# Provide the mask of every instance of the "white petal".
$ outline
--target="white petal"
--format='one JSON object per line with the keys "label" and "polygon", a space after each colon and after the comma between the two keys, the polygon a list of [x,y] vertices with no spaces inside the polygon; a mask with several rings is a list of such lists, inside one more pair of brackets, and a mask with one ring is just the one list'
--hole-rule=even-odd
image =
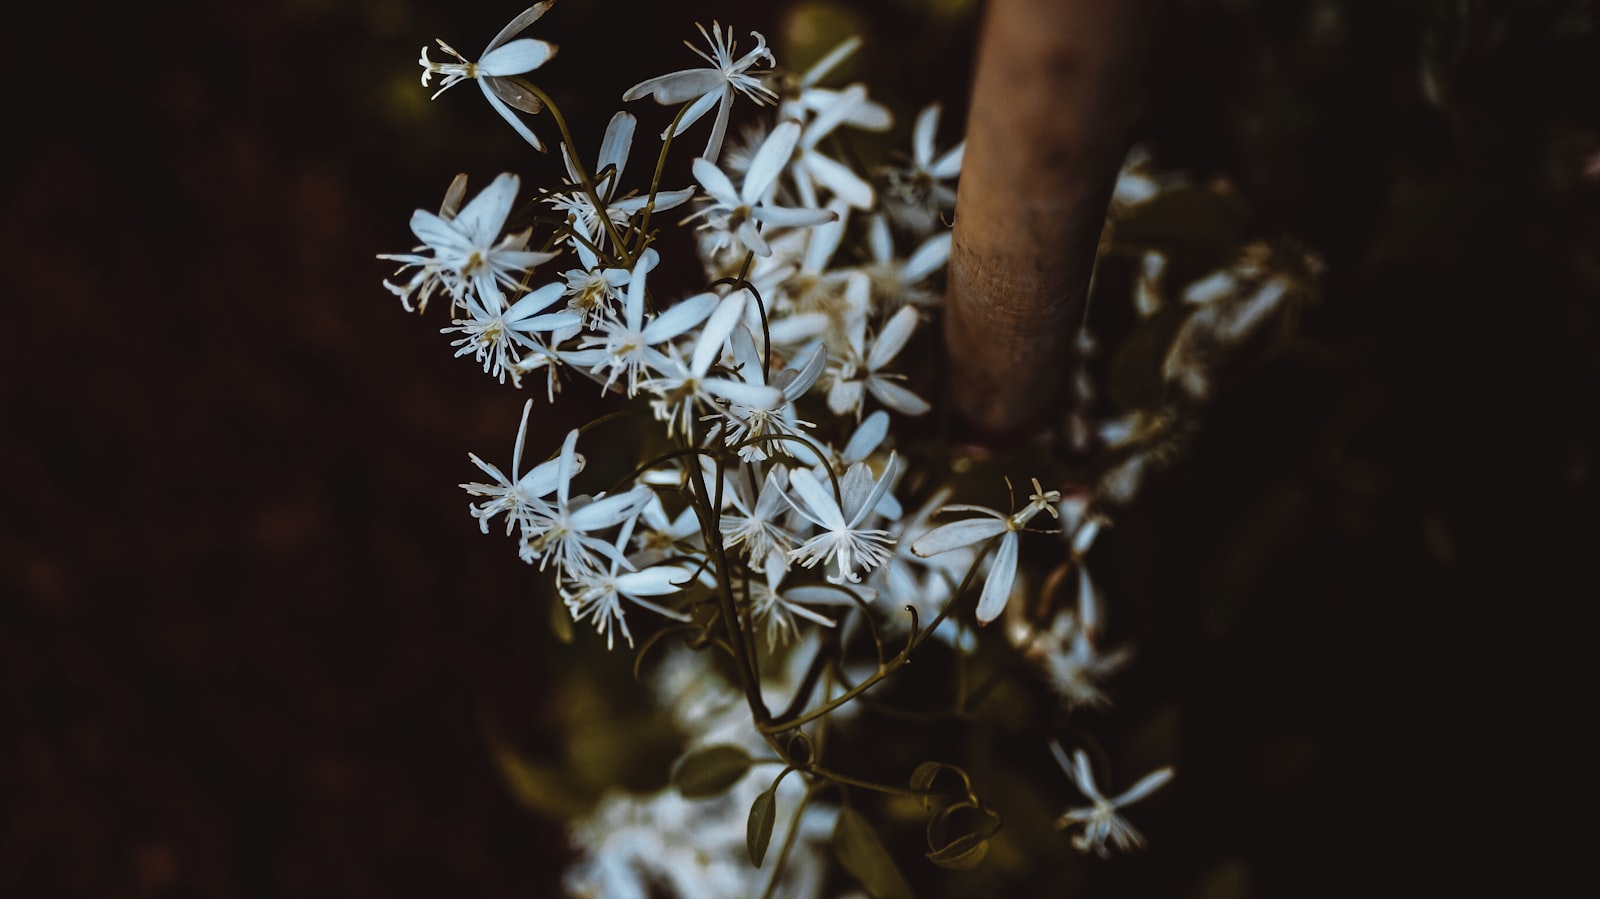
{"label": "white petal", "polygon": [[752,217],[757,221],[777,227],[806,227],[825,224],[839,219],[838,213],[828,210],[787,208],[762,205],[752,210]]}
{"label": "white petal", "polygon": [[744,305],[749,295],[747,290],[741,289],[724,298],[709,319],[696,346],[689,370],[696,375],[705,375],[713,361],[720,357],[726,340],[735,325],[743,315]]}
{"label": "white petal", "polygon": [[701,383],[702,388],[708,393],[733,403],[755,409],[768,410],[778,409],[785,401],[782,391],[769,386],[719,379],[708,379]]}
{"label": "white petal", "polygon": [[953,231],[942,231],[929,238],[914,251],[901,270],[901,281],[906,284],[913,284],[923,279],[945,265],[948,261],[952,245]]}
{"label": "white petal", "polygon": [[842,511],[830,490],[822,485],[810,471],[805,469],[796,469],[791,472],[790,479],[791,492],[799,496],[804,504],[804,508],[797,506],[804,515],[827,530],[843,530],[846,526]]}
{"label": "white petal", "polygon": [[648,487],[638,487],[625,493],[601,498],[572,512],[568,520],[574,531],[592,532],[619,524],[637,514],[649,500],[652,492]]}
{"label": "white petal", "polygon": [[481,89],[491,105],[514,130],[539,152],[545,152],[545,147],[538,137],[522,122],[505,102],[496,95],[489,80],[484,79],[478,79]]}
{"label": "white petal", "polygon": [[792,119],[779,124],[768,136],[750,163],[740,196],[744,203],[753,205],[762,199],[770,186],[790,161],[801,131],[801,125]]}
{"label": "white petal", "polygon": [[722,206],[732,209],[742,204],[737,192],[732,183],[716,165],[703,158],[696,158],[692,164],[692,173],[715,202]]}
{"label": "white petal", "polygon": [[815,179],[852,207],[865,210],[871,209],[874,203],[874,193],[871,185],[843,164],[812,151],[804,157],[803,165]]}
{"label": "white petal", "polygon": [[997,518],[972,518],[945,524],[915,539],[911,547],[913,554],[921,558],[925,558],[963,547],[974,545],[1007,532],[1006,521]]}
{"label": "white petal", "polygon": [[866,381],[866,388],[875,397],[886,406],[905,415],[918,416],[927,413],[931,408],[930,404],[909,390],[892,381],[877,377],[872,377]]}
{"label": "white petal", "polygon": [[1000,615],[1008,601],[1015,578],[1018,559],[1018,539],[1015,531],[1008,531],[1002,538],[976,609],[976,618],[980,624],[988,624]]}
{"label": "white petal", "polygon": [[842,460],[850,464],[862,461],[881,444],[888,431],[890,422],[888,414],[879,409],[868,416],[858,427],[840,454]]}
{"label": "white petal", "polygon": [[553,4],[555,0],[544,0],[534,4],[512,19],[488,44],[486,50],[491,50],[527,28],[540,18]]}
{"label": "white petal", "polygon": [[913,159],[918,166],[926,168],[933,160],[934,145],[940,113],[940,104],[934,103],[922,110],[919,114],[913,128],[912,143]]}
{"label": "white petal", "polygon": [[655,345],[671,339],[700,324],[719,303],[720,298],[711,293],[703,293],[684,300],[671,307],[651,321],[642,332],[646,344]]}
{"label": "white petal", "polygon": [[596,175],[610,166],[616,166],[609,193],[614,192],[628,160],[635,130],[636,118],[625,111],[620,111],[612,117],[605,133],[597,162]]}
{"label": "white petal", "polygon": [[791,366],[797,366],[795,376],[782,387],[785,396],[791,403],[805,395],[815,383],[825,368],[827,360],[825,345],[819,342],[799,361],[791,362]]}
{"label": "white petal", "polygon": [[836,415],[844,415],[859,407],[861,401],[863,385],[861,381],[857,380],[844,381],[836,380],[830,388],[827,399],[830,410]]}
{"label": "white petal", "polygon": [[454,222],[455,227],[481,245],[489,244],[503,227],[514,203],[519,183],[518,176],[508,173],[502,173],[461,210]]}
{"label": "white petal", "polygon": [[771,249],[759,232],[756,226],[756,219],[752,218],[746,220],[739,225],[737,234],[741,242],[757,256],[765,258],[772,255]]}
{"label": "white petal", "polygon": [[908,341],[916,326],[918,317],[915,308],[905,305],[880,330],[866,359],[867,368],[872,371],[878,371],[898,354]]}
{"label": "white petal", "polygon": [[477,62],[481,75],[504,77],[526,73],[537,69],[552,57],[556,51],[555,46],[541,40],[524,38],[516,40],[493,49]]}
{"label": "white petal", "polygon": [[[883,472],[872,489],[858,506],[853,501],[846,507],[852,510],[849,523],[852,528],[857,527],[874,511],[888,491],[898,473],[898,465],[896,457],[892,452]],[[866,463],[857,463],[864,468]]]}
{"label": "white petal", "polygon": [[527,294],[517,301],[504,315],[506,321],[513,321],[530,316],[546,308],[565,293],[565,287],[560,281],[543,286]]}
{"label": "white petal", "polygon": [[1115,806],[1125,806],[1146,796],[1173,778],[1174,772],[1171,767],[1164,767],[1144,777],[1132,787],[1110,801]]}
{"label": "white petal", "polygon": [[726,82],[721,73],[715,69],[699,68],[675,72],[649,79],[633,86],[625,92],[622,99],[627,103],[651,94],[658,103],[665,105],[681,103],[720,89]]}
{"label": "white petal", "polygon": [[575,445],[580,432],[576,429],[572,429],[565,439],[558,460],[557,481],[558,499],[562,506],[568,505],[570,481],[579,469],[574,465]]}
{"label": "white petal", "polygon": [[853,35],[844,40],[821,59],[810,67],[802,77],[800,81],[802,86],[809,87],[815,84],[823,78],[841,62],[855,52],[861,46],[861,40],[859,36]]}
{"label": "white petal", "polygon": [[957,176],[961,170],[964,152],[964,142],[947,152],[927,170],[937,179],[947,179]]}
{"label": "white petal", "polygon": [[690,572],[678,566],[665,565],[650,568],[637,572],[626,573],[616,577],[615,582],[619,593],[631,596],[660,596],[682,591],[690,580]]}

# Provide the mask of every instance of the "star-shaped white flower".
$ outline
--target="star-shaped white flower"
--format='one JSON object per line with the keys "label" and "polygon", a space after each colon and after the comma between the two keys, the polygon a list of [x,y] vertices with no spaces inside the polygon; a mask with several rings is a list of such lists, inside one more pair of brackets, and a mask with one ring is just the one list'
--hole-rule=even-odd
{"label": "star-shaped white flower", "polygon": [[476,80],[491,106],[526,140],[536,149],[543,153],[544,145],[512,111],[511,106],[534,115],[542,108],[542,102],[509,79],[539,68],[556,53],[557,47],[545,41],[527,38],[507,41],[514,35],[528,28],[553,5],[554,0],[545,0],[532,6],[513,19],[490,41],[476,62],[469,60],[441,39],[435,42],[457,62],[435,62],[428,57],[428,48],[424,45],[419,61],[424,70],[421,79],[423,85],[428,86],[433,75],[442,75],[443,82],[434,98],[461,81]]}
{"label": "star-shaped white flower", "polygon": [[1111,848],[1127,851],[1142,847],[1145,842],[1141,834],[1117,813],[1117,809],[1124,807],[1148,795],[1171,779],[1174,773],[1172,767],[1164,767],[1147,775],[1126,791],[1110,799],[1102,795],[1095,784],[1087,755],[1081,750],[1076,750],[1070,760],[1059,744],[1052,740],[1051,749],[1056,759],[1080,791],[1091,802],[1090,806],[1069,808],[1057,821],[1057,827],[1063,829],[1078,823],[1084,825],[1084,832],[1071,838],[1073,846],[1083,852],[1093,852],[1103,858],[1110,858]]}
{"label": "star-shaped white flower", "polygon": [[895,455],[891,455],[883,472],[874,483],[870,468],[865,462],[854,464],[839,482],[840,495],[837,499],[808,469],[796,468],[790,474],[791,491],[798,499],[785,495],[795,510],[820,528],[820,532],[788,555],[809,569],[820,561],[836,563],[838,574],[826,577],[831,583],[860,583],[862,571],[870,571],[892,558],[895,540],[888,531],[862,528],[897,475]]}
{"label": "star-shaped white flower", "polygon": [[956,190],[946,182],[959,176],[964,153],[964,142],[936,157],[934,146],[940,111],[939,104],[932,104],[920,113],[914,125],[911,158],[907,167],[885,169],[883,173],[888,182],[884,198],[885,208],[898,225],[917,235],[928,235],[938,224],[942,213],[953,208],[956,200]]}
{"label": "star-shaped white flower", "polygon": [[1058,514],[1055,504],[1061,500],[1059,490],[1044,491],[1035,478],[1029,505],[1010,515],[983,507],[967,505],[947,505],[943,511],[966,511],[977,512],[988,517],[965,519],[941,526],[917,538],[912,545],[913,554],[924,558],[1000,537],[999,547],[992,562],[976,611],[976,618],[980,624],[986,624],[998,617],[1009,600],[1018,564],[1019,542],[1017,534],[1042,510],[1054,516]]}
{"label": "star-shaped white flower", "polygon": [[770,189],[779,175],[790,162],[801,133],[800,123],[790,120],[779,125],[769,134],[756,154],[740,188],[735,189],[730,179],[707,157],[693,161],[692,172],[708,195],[710,203],[684,221],[703,218],[700,228],[718,231],[714,252],[735,238],[757,256],[771,256],[772,250],[761,234],[758,224],[776,227],[810,227],[834,220],[838,216],[832,211],[778,207],[767,202]]}
{"label": "star-shaped white flower", "polygon": [[477,467],[494,480],[495,484],[469,483],[459,485],[472,496],[487,497],[488,501],[470,506],[471,515],[479,521],[483,533],[488,533],[488,521],[496,515],[503,513],[507,514],[506,535],[510,535],[514,527],[521,525],[524,531],[537,527],[536,519],[548,517],[552,507],[544,499],[557,488],[559,478],[564,474],[569,477],[583,470],[585,463],[584,456],[573,454],[563,473],[561,460],[555,459],[538,465],[519,477],[527,426],[533,403],[530,399],[525,405],[515,444],[510,478],[503,474],[499,468],[470,453],[469,458]]}
{"label": "star-shaped white flower", "polygon": [[385,283],[386,288],[400,297],[407,311],[412,311],[411,296],[418,296],[417,311],[422,311],[433,293],[440,288],[458,305],[463,304],[468,293],[475,290],[481,298],[496,292],[496,283],[511,291],[519,289],[520,275],[558,255],[527,250],[531,230],[500,237],[512,208],[520,181],[514,174],[504,173],[457,212],[456,206],[465,187],[465,176],[456,176],[438,215],[419,209],[414,212],[409,226],[423,243],[417,250],[431,250],[433,255],[407,254],[380,254],[377,258],[403,262],[397,274],[413,267],[418,271],[404,284]]}
{"label": "star-shaped white flower", "polygon": [[669,129],[662,134],[663,139],[683,132],[713,107],[718,107],[713,128],[702,157],[714,162],[718,158],[727,128],[731,106],[736,94],[743,94],[761,106],[774,102],[779,98],[762,80],[765,70],[754,70],[754,66],[763,60],[770,66],[775,62],[763,36],[758,32],[751,32],[757,46],[736,60],[733,55],[736,49],[731,25],[723,32],[719,23],[715,22],[710,32],[697,22],[697,27],[712,49],[711,55],[685,42],[689,49],[709,63],[708,67],[682,70],[646,80],[628,89],[623,96],[625,103],[651,95],[663,106],[694,101],[677,121],[676,130]]}

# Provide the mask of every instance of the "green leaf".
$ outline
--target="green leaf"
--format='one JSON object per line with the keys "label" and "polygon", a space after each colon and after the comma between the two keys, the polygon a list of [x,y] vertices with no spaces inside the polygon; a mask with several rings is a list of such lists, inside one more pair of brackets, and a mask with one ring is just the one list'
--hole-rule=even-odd
{"label": "green leaf", "polygon": [[770,841],[775,821],[775,795],[773,789],[767,789],[756,798],[750,810],[747,827],[747,850],[754,866],[760,868]]}
{"label": "green leaf", "polygon": [[734,745],[720,744],[699,749],[682,758],[674,770],[672,781],[685,798],[703,798],[720,794],[742,778],[751,765],[751,759],[743,749]]}
{"label": "green leaf", "polygon": [[876,899],[913,899],[910,888],[875,832],[864,818],[852,808],[846,806],[840,810],[832,836],[833,849],[842,866]]}
{"label": "green leaf", "polygon": [[990,845],[988,839],[975,834],[966,834],[938,850],[927,853],[927,858],[938,866],[952,870],[969,870],[981,863],[986,856]]}

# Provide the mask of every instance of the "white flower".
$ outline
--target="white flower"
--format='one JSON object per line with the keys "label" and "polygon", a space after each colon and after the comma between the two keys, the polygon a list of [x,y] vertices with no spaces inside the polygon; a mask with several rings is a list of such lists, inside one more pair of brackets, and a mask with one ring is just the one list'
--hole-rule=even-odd
{"label": "white flower", "polygon": [[751,497],[745,479],[735,476],[729,478],[726,495],[736,511],[721,516],[720,527],[726,549],[744,545],[752,568],[764,569],[770,556],[785,557],[794,548],[795,538],[782,525],[782,518],[787,515],[789,507],[784,498],[789,486],[787,468],[776,465],[770,468],[757,497]]}
{"label": "white flower", "polygon": [[458,62],[434,62],[428,56],[428,48],[424,45],[419,62],[424,70],[421,80],[426,87],[435,73],[443,76],[443,83],[434,98],[463,80],[477,80],[490,105],[526,140],[536,149],[543,152],[544,145],[511,110],[508,104],[530,114],[538,113],[543,103],[508,78],[535,70],[551,58],[558,48],[544,41],[525,38],[507,42],[509,38],[529,27],[553,5],[554,0],[545,0],[532,6],[513,19],[490,41],[477,61],[470,61],[442,40],[435,39],[439,46]]}
{"label": "white flower", "polygon": [[862,528],[897,473],[895,457],[891,454],[889,464],[874,484],[869,466],[865,462],[854,464],[840,481],[838,498],[807,469],[795,469],[790,476],[791,489],[799,501],[784,495],[800,514],[821,528],[821,532],[788,554],[809,569],[820,561],[836,563],[838,574],[827,577],[831,583],[861,582],[859,568],[867,572],[891,558],[895,541],[888,531]]}
{"label": "white flower", "polygon": [[913,130],[912,153],[909,167],[886,169],[884,173],[888,181],[885,197],[885,208],[898,225],[915,234],[924,235],[933,232],[943,212],[953,208],[956,200],[956,190],[945,182],[960,175],[965,143],[960,144],[935,158],[934,139],[937,133],[940,108],[937,102],[924,109],[919,115]]}
{"label": "white flower", "polygon": [[847,351],[833,373],[833,382],[828,394],[828,406],[836,415],[861,414],[863,391],[871,394],[886,406],[907,415],[922,415],[931,408],[927,402],[895,382],[905,376],[885,373],[880,370],[889,364],[908,342],[917,322],[917,311],[908,306],[902,308],[885,324],[868,352],[863,349],[866,342],[864,321],[853,329]]}
{"label": "white flower", "polygon": [[[657,597],[679,592],[693,581],[691,570],[675,565],[660,565],[637,571],[619,572],[620,556],[613,555],[608,569],[604,572],[591,569],[575,571],[562,590],[563,600],[575,621],[591,620],[599,633],[605,637],[608,650],[614,648],[614,626],[620,629],[630,648],[634,645],[622,605],[623,599],[676,621],[687,622],[691,616],[651,601],[648,597]],[[615,545],[619,553],[631,535],[632,519],[626,522]]]}
{"label": "white flower", "polygon": [[[596,248],[606,247],[608,238],[606,219],[618,226],[626,226],[631,216],[644,208],[651,201],[649,196],[618,197],[620,180],[630,154],[636,119],[628,112],[618,112],[613,116],[604,135],[596,167],[591,174],[594,179],[593,188],[601,205],[599,209],[582,186],[582,179],[570,148],[562,143],[561,150],[567,173],[566,189],[546,196],[543,201],[566,214],[576,233],[566,239],[579,252],[587,251],[584,241]],[[656,211],[670,210],[689,200],[694,192],[693,187],[678,190],[657,192],[652,209]]]}
{"label": "white flower", "polygon": [[795,149],[793,163],[789,169],[802,205],[811,208],[820,208],[816,187],[820,184],[849,206],[859,209],[870,209],[874,204],[874,193],[870,184],[845,165],[823,154],[817,145],[839,126],[849,121],[852,114],[868,103],[864,86],[857,84],[828,98],[829,102],[818,110],[817,115],[804,125]]}
{"label": "white flower", "polygon": [[543,344],[530,337],[536,332],[557,330],[582,324],[582,316],[568,311],[539,314],[563,294],[562,284],[551,284],[529,293],[507,309],[498,289],[491,287],[488,297],[469,295],[466,300],[467,317],[456,319],[454,325],[441,329],[441,333],[461,332],[464,336],[452,342],[458,357],[471,353],[483,363],[484,371],[496,376],[502,384],[508,371],[519,381],[521,369],[511,355],[515,346],[535,351],[545,349]]}
{"label": "white flower", "polygon": [[1044,491],[1035,478],[1033,484],[1035,493],[1031,495],[1029,505],[1009,516],[988,508],[966,505],[947,505],[943,511],[973,511],[989,517],[959,520],[939,527],[916,539],[912,545],[913,554],[924,558],[1000,537],[999,547],[995,555],[976,610],[976,618],[980,624],[986,624],[998,617],[1009,600],[1018,562],[1018,532],[1024,529],[1038,512],[1047,511],[1053,516],[1058,514],[1055,505],[1061,499],[1059,491]]}
{"label": "white flower", "polygon": [[[470,506],[471,515],[480,521],[481,531],[488,533],[488,520],[502,512],[507,515],[506,532],[509,537],[514,526],[520,525],[525,531],[534,526],[537,518],[548,517],[550,506],[544,499],[556,488],[562,473],[561,460],[551,460],[535,467],[519,477],[517,473],[520,468],[527,426],[533,402],[529,400],[525,405],[514,448],[511,476],[507,477],[496,467],[469,453],[469,459],[494,480],[495,484],[471,483],[459,485],[471,495],[491,498],[487,502]],[[584,456],[573,454],[567,462],[565,476],[570,477],[583,470],[585,463]]]}
{"label": "white flower", "polygon": [[[817,113],[833,105],[841,91],[816,86],[840,63],[851,56],[861,46],[861,38],[853,35],[844,40],[792,83],[786,81],[784,89],[786,96],[780,109],[780,117],[799,117],[808,112]],[[889,108],[870,100],[853,107],[842,123],[864,130],[883,131],[893,126],[893,118]]]}
{"label": "white flower", "polygon": [[929,307],[939,305],[941,295],[923,283],[933,274],[946,266],[952,248],[953,232],[949,230],[938,231],[925,240],[904,260],[895,255],[892,237],[885,217],[880,214],[869,217],[866,238],[871,261],[862,267],[869,277],[873,292],[883,308],[892,309],[905,305]]}
{"label": "white flower", "polygon": [[1028,659],[1041,669],[1068,709],[1080,707],[1106,707],[1110,702],[1100,685],[1127,664],[1133,655],[1125,646],[1103,652],[1096,647],[1088,630],[1080,624],[1080,616],[1071,610],[1064,610],[1057,614],[1049,631],[1037,632],[1023,621],[1015,621],[1008,634],[1013,645],[1021,648]]}
{"label": "white flower", "polygon": [[756,225],[763,224],[775,227],[810,227],[834,220],[837,213],[823,210],[777,207],[766,202],[769,190],[778,176],[788,164],[800,136],[800,124],[790,119],[776,127],[763,143],[744,178],[742,187],[736,191],[731,181],[708,157],[695,159],[691,170],[708,195],[710,203],[684,221],[704,218],[700,227],[717,233],[713,253],[735,238],[757,256],[770,256],[773,252]]}
{"label": "white flower", "polygon": [[606,374],[604,386],[609,389],[619,376],[627,375],[627,393],[631,398],[638,392],[641,376],[663,356],[652,348],[670,340],[697,326],[717,308],[720,299],[715,294],[705,293],[686,299],[645,323],[644,306],[647,273],[654,267],[658,259],[655,249],[647,249],[641,256],[630,277],[622,318],[607,317],[599,323],[598,334],[583,337],[583,349],[563,353],[562,358],[570,364],[589,368],[594,375]]}
{"label": "white flower", "polygon": [[709,34],[698,22],[697,27],[713,50],[709,55],[685,41],[686,46],[708,63],[709,67],[683,70],[652,78],[635,85],[623,94],[623,101],[628,102],[650,95],[663,105],[682,103],[693,98],[693,102],[678,120],[676,130],[669,129],[662,134],[663,139],[683,132],[714,106],[718,108],[711,135],[702,156],[712,162],[718,158],[726,131],[732,102],[736,93],[742,93],[761,106],[776,101],[778,96],[761,81],[764,71],[752,70],[763,58],[770,67],[775,62],[763,36],[757,32],[751,32],[757,46],[737,60],[732,56],[736,49],[731,25],[724,33],[716,21]]}
{"label": "white flower", "polygon": [[557,502],[546,515],[535,519],[533,527],[525,529],[521,556],[528,564],[538,559],[542,571],[553,558],[556,562],[558,585],[564,576],[576,576],[584,572],[599,572],[602,566],[601,558],[627,564],[619,548],[593,534],[634,519],[651,497],[653,491],[642,485],[622,494],[592,498],[586,496],[570,497],[570,482],[575,472],[575,446],[579,431],[574,429],[568,433],[557,461]]}
{"label": "white flower", "polygon": [[508,290],[519,289],[519,275],[558,255],[527,250],[530,230],[499,238],[513,205],[519,182],[517,176],[505,172],[457,213],[454,208],[465,185],[465,176],[457,176],[438,215],[419,209],[412,214],[410,227],[423,244],[417,250],[431,250],[433,255],[405,254],[380,254],[378,258],[403,262],[396,274],[413,267],[418,270],[405,284],[384,283],[387,288],[400,297],[407,311],[412,311],[410,299],[414,293],[418,298],[417,310],[423,310],[432,294],[440,287],[459,305],[474,288],[481,298],[493,292],[496,283]]}
{"label": "white flower", "polygon": [[[737,451],[745,462],[764,461],[771,455],[794,455],[803,448],[790,440],[756,440],[776,435],[799,435],[801,426],[812,427],[813,423],[797,419],[793,404],[808,392],[822,372],[826,362],[825,348],[819,343],[783,370],[772,375],[770,385],[782,392],[782,402],[775,408],[755,408],[732,402],[719,412],[720,424],[726,432],[723,442],[730,447],[744,443]],[[749,329],[741,325],[735,327],[730,340],[733,358],[740,378],[752,386],[763,386],[764,360]]]}
{"label": "white flower", "polygon": [[1073,846],[1083,852],[1093,852],[1103,858],[1109,858],[1113,847],[1123,852],[1144,846],[1143,836],[1117,813],[1117,809],[1141,799],[1169,781],[1174,773],[1172,767],[1164,767],[1147,775],[1122,794],[1109,799],[1103,796],[1095,784],[1086,753],[1076,749],[1071,761],[1057,742],[1051,740],[1051,752],[1082,794],[1092,802],[1090,806],[1070,808],[1057,820],[1057,827],[1063,829],[1074,824],[1084,824],[1084,832],[1071,838]]}
{"label": "white flower", "polygon": [[686,365],[676,345],[669,345],[666,355],[657,354],[651,365],[659,375],[640,385],[658,396],[650,405],[659,420],[667,421],[669,437],[679,431],[691,434],[697,408],[719,399],[750,409],[777,409],[784,401],[784,391],[772,386],[707,376],[713,362],[721,357],[726,340],[736,323],[742,318],[748,291],[739,290],[722,299],[707,321],[696,344],[691,361]]}
{"label": "white flower", "polygon": [[788,570],[786,561],[776,554],[768,556],[762,569],[765,578],[749,582],[751,615],[754,622],[765,624],[769,652],[776,652],[778,646],[788,642],[797,631],[796,617],[801,618],[823,627],[836,627],[836,621],[800,604],[804,602],[834,606],[850,606],[852,601],[837,589],[829,587],[798,587],[782,592],[779,587]]}

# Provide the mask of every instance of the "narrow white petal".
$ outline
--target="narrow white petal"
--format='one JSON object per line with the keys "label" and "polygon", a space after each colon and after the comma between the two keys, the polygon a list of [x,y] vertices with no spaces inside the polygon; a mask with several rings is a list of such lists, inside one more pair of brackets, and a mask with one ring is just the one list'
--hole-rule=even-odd
{"label": "narrow white petal", "polygon": [[1111,800],[1114,806],[1124,806],[1134,802],[1148,795],[1172,779],[1174,772],[1171,767],[1164,767],[1144,777],[1128,790]]}
{"label": "narrow white petal", "polygon": [[565,439],[558,460],[557,481],[558,499],[562,506],[568,505],[570,482],[578,470],[574,464],[575,444],[580,432],[576,429],[572,429]]}
{"label": "narrow white petal", "polygon": [[568,520],[573,529],[584,532],[591,532],[617,525],[637,514],[649,500],[652,492],[648,487],[638,487],[625,493],[601,498],[572,512]]}
{"label": "narrow white petal", "polygon": [[717,90],[724,84],[725,80],[719,71],[707,68],[699,68],[675,72],[645,80],[628,89],[622,98],[626,103],[650,95],[660,104],[667,105],[681,103]]}
{"label": "narrow white petal", "polygon": [[741,205],[738,193],[729,179],[716,165],[703,158],[696,158],[692,164],[692,174],[716,203],[731,209]]}
{"label": "narrow white petal", "polygon": [[827,357],[825,345],[819,342],[806,354],[796,361],[791,363],[796,373],[793,379],[783,386],[785,397],[792,402],[802,397],[810,390],[826,367]]}
{"label": "narrow white petal", "polygon": [[682,591],[690,580],[690,572],[678,566],[665,565],[649,568],[642,571],[622,574],[614,578],[619,593],[630,596],[660,596]]}
{"label": "narrow white petal", "polygon": [[805,469],[796,469],[791,472],[790,479],[791,492],[797,495],[804,504],[800,511],[814,522],[829,530],[845,530],[845,520],[837,502],[829,489],[821,484],[811,472]]}
{"label": "narrow white petal", "polygon": [[612,117],[605,133],[597,162],[597,174],[610,166],[615,166],[615,174],[612,179],[612,193],[620,179],[630,154],[637,118],[624,111],[620,111]]}
{"label": "narrow white petal", "polygon": [[844,40],[821,59],[810,67],[802,77],[800,81],[802,86],[809,87],[817,83],[836,67],[841,62],[860,48],[861,40],[859,36],[853,35]]}
{"label": "narrow white petal", "polygon": [[909,306],[904,306],[886,323],[878,334],[868,355],[866,361],[869,370],[877,371],[887,364],[903,349],[916,327],[918,316],[916,310]]}
{"label": "narrow white petal", "polygon": [[964,142],[947,152],[929,168],[930,174],[939,179],[947,179],[957,176],[961,170],[964,153]]}
{"label": "narrow white petal", "polygon": [[909,390],[892,381],[877,377],[872,377],[866,383],[866,388],[875,397],[886,406],[905,415],[917,416],[927,413],[931,408],[930,404]]}
{"label": "narrow white petal", "polygon": [[703,293],[684,300],[671,307],[652,320],[642,333],[646,344],[655,345],[674,338],[698,325],[715,309],[721,298],[711,293]]}
{"label": "narrow white petal", "polygon": [[925,240],[914,252],[901,269],[901,279],[903,283],[914,284],[936,271],[947,263],[952,245],[953,231],[942,231]]}
{"label": "narrow white petal", "polygon": [[737,234],[741,242],[757,256],[764,258],[772,255],[771,249],[756,227],[756,219],[747,219],[739,225]]}
{"label": "narrow white petal", "polygon": [[503,227],[513,205],[519,184],[518,176],[508,173],[502,173],[462,209],[454,221],[455,227],[481,245],[487,245],[495,238]]}
{"label": "narrow white petal", "polygon": [[926,168],[933,160],[933,151],[940,113],[940,104],[934,103],[922,110],[919,114],[913,128],[912,142],[913,160],[918,166]]}
{"label": "narrow white petal", "polygon": [[522,122],[506,103],[496,95],[488,80],[479,78],[479,83],[485,96],[491,105],[514,130],[539,152],[545,152],[545,146],[526,124]]}
{"label": "narrow white petal", "polygon": [[772,410],[780,407],[784,401],[783,393],[776,388],[759,384],[752,384],[720,379],[709,379],[702,382],[701,386],[708,393],[733,403],[755,409]]}
{"label": "narrow white petal", "polygon": [[555,0],[543,0],[543,2],[535,3],[511,20],[487,45],[486,50],[491,50],[499,46],[507,40],[529,27],[542,16],[553,4]]}
{"label": "narrow white petal", "polygon": [[675,136],[681,134],[717,105],[722,92],[718,89],[714,89],[695,100],[681,115],[676,117],[676,130],[663,131],[660,137],[664,140],[669,136]]}
{"label": "narrow white petal", "polygon": [[836,415],[844,415],[858,408],[861,401],[863,386],[861,381],[857,380],[846,381],[836,380],[829,390],[827,400],[830,410]]}
{"label": "narrow white petal", "polygon": [[752,217],[757,221],[776,227],[806,227],[826,224],[838,220],[840,215],[830,210],[779,207],[764,205],[752,209]]}
{"label": "narrow white petal", "polygon": [[559,282],[543,286],[523,296],[505,314],[506,321],[512,321],[530,316],[548,307],[565,293],[565,285]]}
{"label": "narrow white petal", "polygon": [[744,203],[753,205],[764,197],[767,190],[790,161],[801,131],[801,125],[796,120],[788,120],[776,126],[763,143],[750,164],[740,196]]}
{"label": "narrow white petal", "polygon": [[690,366],[690,371],[696,375],[704,375],[715,360],[721,355],[725,342],[733,327],[742,317],[745,303],[749,295],[747,290],[741,289],[724,298],[709,318],[698,342]]}
{"label": "narrow white petal", "polygon": [[961,520],[940,526],[915,539],[911,547],[913,554],[921,558],[925,558],[963,547],[975,545],[1006,532],[1006,523],[1003,519],[976,518]]}
{"label": "narrow white petal", "polygon": [[[892,452],[883,472],[872,489],[858,505],[851,503],[849,524],[853,528],[861,524],[878,506],[882,498],[886,495],[898,473],[897,457]],[[864,467],[866,463],[857,463]]]}
{"label": "narrow white petal", "polygon": [[803,165],[815,180],[828,188],[840,199],[856,209],[870,210],[874,204],[874,193],[871,185],[843,164],[813,151],[805,156]]}
{"label": "narrow white petal", "polygon": [[879,409],[869,415],[858,427],[839,455],[844,462],[851,464],[862,461],[881,444],[888,431],[890,422],[888,414]]}
{"label": "narrow white petal", "polygon": [[1015,578],[1018,559],[1018,539],[1015,531],[1008,531],[1002,538],[976,609],[976,617],[980,625],[989,623],[1000,615],[1008,601]]}

